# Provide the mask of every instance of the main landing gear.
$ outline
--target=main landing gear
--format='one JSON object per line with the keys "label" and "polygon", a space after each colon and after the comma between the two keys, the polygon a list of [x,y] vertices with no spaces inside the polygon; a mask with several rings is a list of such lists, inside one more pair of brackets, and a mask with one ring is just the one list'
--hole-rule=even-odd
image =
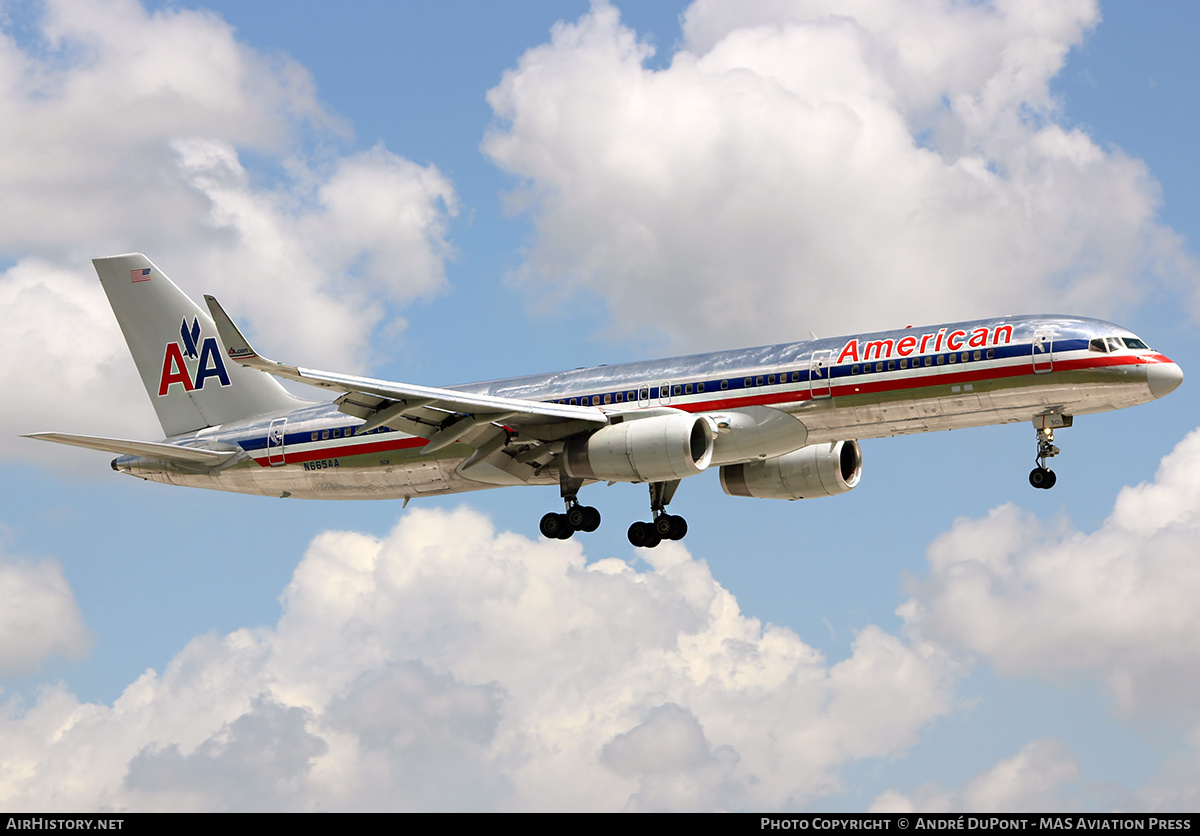
{"label": "main landing gear", "polygon": [[601,515],[596,508],[579,504],[577,494],[583,480],[564,477],[560,480],[560,490],[566,506],[566,512],[561,514],[551,512],[544,515],[541,519],[539,526],[541,534],[549,539],[569,540],[576,531],[593,532],[598,528],[601,522]]}
{"label": "main landing gear", "polygon": [[629,542],[635,547],[652,548],[664,540],[680,540],[686,535],[688,528],[685,518],[666,513],[665,508],[673,496],[679,484],[679,479],[666,482],[656,482],[649,485],[653,521],[649,522],[635,522],[629,528],[627,534]]}
{"label": "main landing gear", "polygon": [[[636,547],[653,548],[664,540],[680,540],[686,535],[688,528],[685,518],[666,513],[665,508],[672,498],[679,484],[679,480],[649,483],[651,509],[653,518],[651,522],[635,522],[629,527],[627,535],[630,543]],[[582,486],[582,480],[563,476],[560,480],[560,491],[566,507],[566,513],[547,513],[541,519],[539,526],[540,533],[546,538],[565,540],[571,538],[576,531],[587,532],[595,531],[600,526],[601,516],[596,508],[579,504],[576,493]]]}
{"label": "main landing gear", "polygon": [[[1034,420],[1037,437],[1038,450],[1036,458],[1038,465],[1029,473],[1029,482],[1034,488],[1045,489],[1051,489],[1056,483],[1056,473],[1046,467],[1046,460],[1061,453],[1059,448],[1054,445],[1054,428],[1048,425],[1055,416],[1043,416]],[[1053,422],[1061,426],[1071,425],[1062,421],[1063,416],[1057,416],[1058,421]]]}

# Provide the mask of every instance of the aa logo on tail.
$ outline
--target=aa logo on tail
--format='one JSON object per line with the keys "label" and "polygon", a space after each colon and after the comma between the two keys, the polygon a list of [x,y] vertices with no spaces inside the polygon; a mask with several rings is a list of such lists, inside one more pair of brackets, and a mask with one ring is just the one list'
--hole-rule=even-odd
{"label": "aa logo on tail", "polygon": [[[181,325],[179,341],[166,344],[158,394],[162,396],[168,395],[170,385],[177,383],[182,384],[186,392],[203,388],[209,378],[217,378],[222,386],[230,386],[230,380],[215,337],[209,337],[200,342],[201,329],[198,317],[194,317],[190,328],[184,316]],[[195,367],[194,377],[190,369],[190,365]]]}

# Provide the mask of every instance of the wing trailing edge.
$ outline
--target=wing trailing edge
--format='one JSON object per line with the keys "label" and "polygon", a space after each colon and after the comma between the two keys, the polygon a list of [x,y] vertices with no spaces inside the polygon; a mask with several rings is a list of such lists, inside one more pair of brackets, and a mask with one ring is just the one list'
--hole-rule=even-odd
{"label": "wing trailing edge", "polygon": [[579,429],[607,425],[610,421],[604,411],[598,408],[500,397],[360,377],[299,367],[270,360],[257,353],[214,297],[206,294],[205,299],[228,357],[242,365],[261,370],[280,377],[353,395],[364,394],[380,400],[368,406],[365,402],[360,410],[342,409],[366,420],[370,427],[385,425],[404,428],[404,419],[429,426],[431,417],[437,417],[443,425],[433,424],[436,430],[446,430],[458,422],[450,419],[454,415],[466,415],[485,421],[503,420],[515,426],[579,422]]}

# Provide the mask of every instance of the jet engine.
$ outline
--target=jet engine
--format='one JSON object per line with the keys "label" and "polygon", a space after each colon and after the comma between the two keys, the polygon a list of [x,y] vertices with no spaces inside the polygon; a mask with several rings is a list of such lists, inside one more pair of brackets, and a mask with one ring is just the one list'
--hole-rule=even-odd
{"label": "jet engine", "polygon": [[714,444],[711,424],[705,418],[681,412],[673,414],[629,420],[602,428],[588,436],[569,439],[564,446],[562,461],[569,477],[611,481],[640,482],[670,481],[698,474],[708,467],[712,457]]}
{"label": "jet engine", "polygon": [[734,496],[793,500],[836,495],[849,491],[859,483],[862,470],[862,451],[856,440],[810,445],[781,456],[748,463],[722,466],[720,470],[721,485],[726,494]]}

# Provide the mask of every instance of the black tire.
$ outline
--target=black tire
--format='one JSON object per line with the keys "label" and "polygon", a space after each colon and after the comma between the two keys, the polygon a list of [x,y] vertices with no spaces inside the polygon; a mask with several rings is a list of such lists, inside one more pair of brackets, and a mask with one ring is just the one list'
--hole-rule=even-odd
{"label": "black tire", "polygon": [[651,536],[644,545],[645,548],[656,548],[662,541],[662,537],[655,531],[651,528]]}
{"label": "black tire", "polygon": [[1044,489],[1048,487],[1047,483],[1049,471],[1041,467],[1037,467],[1032,470],[1029,475],[1029,482],[1033,488]]}
{"label": "black tire", "polygon": [[587,531],[586,524],[586,507],[578,505],[572,505],[566,513],[567,520],[574,529],[579,530]]}
{"label": "black tire", "polygon": [[583,525],[579,527],[580,530],[590,533],[598,529],[601,523],[601,514],[596,508],[589,506],[583,507],[584,515]]}
{"label": "black tire", "polygon": [[655,519],[654,524],[654,528],[657,534],[663,539],[670,539],[673,523],[672,525],[673,516],[666,514],[662,514]]}
{"label": "black tire", "polygon": [[682,539],[687,535],[688,527],[686,520],[680,516],[671,516],[671,526],[669,540],[677,541]]}
{"label": "black tire", "polygon": [[627,533],[627,537],[632,546],[639,547],[647,547],[647,543],[654,532],[652,526],[645,522],[638,521],[630,525]]}
{"label": "black tire", "polygon": [[558,514],[551,512],[543,516],[539,524],[539,529],[542,535],[549,539],[569,539],[574,532],[565,514]]}
{"label": "black tire", "polygon": [[1045,489],[1050,489],[1054,487],[1056,483],[1056,473],[1052,470],[1046,470],[1047,478],[1046,482],[1044,486]]}
{"label": "black tire", "polygon": [[570,539],[574,534],[576,529],[570,524],[566,514],[557,515],[561,521],[562,525],[561,529],[556,539],[563,540]]}

